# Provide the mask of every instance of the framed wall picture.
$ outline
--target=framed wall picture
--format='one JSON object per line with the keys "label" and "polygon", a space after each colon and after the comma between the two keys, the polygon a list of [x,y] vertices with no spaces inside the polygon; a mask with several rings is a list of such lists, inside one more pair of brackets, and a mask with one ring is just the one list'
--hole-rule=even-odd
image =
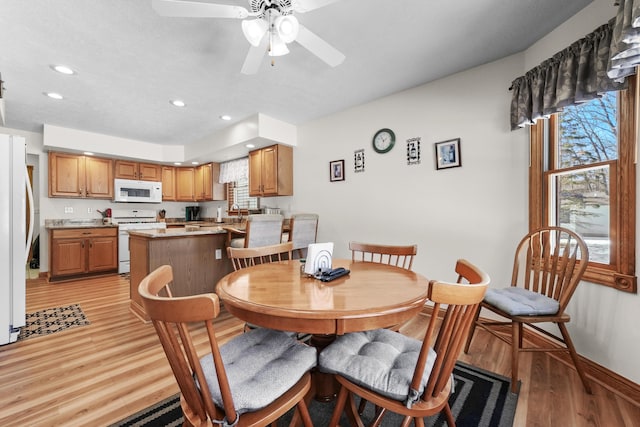
{"label": "framed wall picture", "polygon": [[421,160],[421,155],[420,146],[421,140],[420,136],[415,138],[407,139],[407,165],[415,165],[420,164]]}
{"label": "framed wall picture", "polygon": [[344,159],[342,160],[335,160],[330,162],[330,182],[338,181],[342,181],[345,179],[344,172]]}
{"label": "framed wall picture", "polygon": [[436,170],[456,167],[461,167],[460,137],[455,139],[453,139],[435,143],[435,150]]}
{"label": "framed wall picture", "polygon": [[365,170],[365,156],[364,149],[361,149],[354,151],[354,171],[355,173],[364,172]]}

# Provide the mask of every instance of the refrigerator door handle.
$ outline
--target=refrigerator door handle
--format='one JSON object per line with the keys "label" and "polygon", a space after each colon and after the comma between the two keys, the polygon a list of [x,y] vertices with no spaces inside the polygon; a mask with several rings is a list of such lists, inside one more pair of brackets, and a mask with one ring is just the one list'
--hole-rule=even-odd
{"label": "refrigerator door handle", "polygon": [[25,253],[25,261],[27,264],[30,260],[28,258],[31,247],[33,234],[34,230],[34,212],[33,193],[30,181],[27,166],[25,163],[25,182],[28,200],[29,206],[29,230],[27,230],[26,246]]}

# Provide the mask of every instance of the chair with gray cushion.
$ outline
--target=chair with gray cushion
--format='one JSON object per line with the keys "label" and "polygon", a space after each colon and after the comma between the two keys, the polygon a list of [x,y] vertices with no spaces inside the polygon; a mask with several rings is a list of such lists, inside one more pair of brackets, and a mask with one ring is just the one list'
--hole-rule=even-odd
{"label": "chair with gray cushion", "polygon": [[[405,416],[404,425],[409,425],[412,419],[416,425],[424,425],[423,418],[443,411],[449,426],[454,426],[455,422],[448,403],[449,396],[452,391],[452,372],[489,282],[488,275],[468,261],[460,260],[455,264],[459,283],[432,280],[429,284],[429,299],[434,303],[432,315],[423,340],[417,340],[388,329],[381,329],[347,334],[340,336],[319,354],[319,371],[335,374],[341,387],[330,425],[336,427],[346,403],[353,409],[355,394],[381,408],[371,425],[380,425],[386,410]],[[435,333],[437,324],[441,324],[439,330]],[[437,314],[443,312],[442,318]]]}
{"label": "chair with gray cushion", "polygon": [[262,328],[237,336],[221,346],[218,345],[214,320],[220,313],[219,300],[215,293],[172,298],[169,286],[173,279],[171,266],[165,265],[153,271],[140,282],[139,289],[144,308],[152,321],[181,392],[181,405],[185,419],[185,425],[200,426],[265,426],[273,423],[292,408],[296,407],[306,427],[313,427],[304,398],[311,388],[310,371],[316,364],[316,349],[300,343],[283,332]]}
{"label": "chair with gray cushion", "polygon": [[[507,320],[486,319],[478,317],[466,343],[465,350],[468,353],[476,325],[511,345],[512,349],[511,384],[512,391],[516,390],[518,378],[518,356],[521,351],[565,351],[569,353],[586,391],[591,394],[590,385],[583,371],[577,354],[565,325],[571,319],[565,310],[587,267],[589,256],[587,245],[579,235],[568,229],[550,226],[538,229],[525,236],[517,246],[510,287],[488,290],[481,306],[501,316]],[[549,348],[527,347],[523,346],[523,324],[539,332],[552,337],[557,342],[563,344]],[[535,325],[544,322],[554,322],[561,332],[562,339]],[[510,336],[505,331],[505,325],[510,327]]]}
{"label": "chair with gray cushion", "polygon": [[288,241],[293,242],[293,250],[296,251],[299,258],[306,256],[306,251],[309,245],[309,244],[316,243],[317,235],[317,230],[319,218],[317,214],[302,213],[291,214],[289,232],[283,234],[283,242]]}
{"label": "chair with gray cushion", "polygon": [[245,235],[243,238],[235,238],[230,241],[230,246],[236,248],[246,248],[275,245],[281,243],[282,238],[283,216],[278,214],[258,214],[256,215],[249,215],[246,222]]}

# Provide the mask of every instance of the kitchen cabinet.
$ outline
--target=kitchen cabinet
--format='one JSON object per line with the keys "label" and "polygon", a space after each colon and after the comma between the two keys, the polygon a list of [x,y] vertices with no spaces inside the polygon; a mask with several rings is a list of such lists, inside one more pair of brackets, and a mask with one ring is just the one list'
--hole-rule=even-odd
{"label": "kitchen cabinet", "polygon": [[65,153],[49,152],[49,197],[84,198],[113,199],[113,163],[111,159]]}
{"label": "kitchen cabinet", "polygon": [[226,194],[224,184],[218,183],[220,170],[220,165],[217,163],[210,163],[199,166],[195,169],[194,185],[195,189],[195,201],[211,201],[226,200]]}
{"label": "kitchen cabinet", "polygon": [[293,147],[277,144],[272,146],[266,147],[249,152],[249,193],[250,197],[285,196],[293,195]]}
{"label": "kitchen cabinet", "polygon": [[50,230],[50,277],[52,281],[105,273],[117,273],[118,265],[118,231],[117,227],[102,227],[100,228],[80,228],[54,229]]}
{"label": "kitchen cabinet", "polygon": [[180,167],[175,169],[176,181],[176,185],[175,189],[176,197],[176,201],[195,201],[195,168],[191,167]]}
{"label": "kitchen cabinet", "polygon": [[175,167],[163,166],[162,169],[162,197],[163,201],[176,201],[176,176]]}
{"label": "kitchen cabinet", "polygon": [[162,168],[160,164],[142,163],[125,160],[115,160],[115,178],[136,180],[153,181],[158,182],[162,180]]}

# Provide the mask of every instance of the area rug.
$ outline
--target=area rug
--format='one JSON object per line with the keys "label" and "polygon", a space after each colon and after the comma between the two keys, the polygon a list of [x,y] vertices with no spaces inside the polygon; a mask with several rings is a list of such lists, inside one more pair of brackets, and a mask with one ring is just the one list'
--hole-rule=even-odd
{"label": "area rug", "polygon": [[73,304],[67,306],[50,308],[26,314],[26,325],[21,329],[17,340],[23,340],[39,336],[43,336],[69,329],[75,327],[91,324],[78,304]]}
{"label": "area rug", "polygon": [[[457,361],[454,371],[455,385],[456,392],[450,396],[449,402],[458,427],[505,427],[512,426],[519,394],[510,392],[510,379],[495,374]],[[179,395],[174,395],[109,427],[128,427],[132,426],[141,427],[181,426],[183,421],[179,400]],[[309,408],[314,425],[319,427],[328,425],[334,407],[334,403],[323,403],[312,401]],[[446,422],[440,414],[425,419],[425,425],[432,427],[446,426]],[[390,413],[383,420],[382,426],[400,426],[400,416]],[[362,417],[365,424],[370,421],[373,414],[373,406],[369,403]],[[289,414],[279,421],[279,425],[286,426],[292,415]],[[344,416],[340,425],[349,425]]]}

